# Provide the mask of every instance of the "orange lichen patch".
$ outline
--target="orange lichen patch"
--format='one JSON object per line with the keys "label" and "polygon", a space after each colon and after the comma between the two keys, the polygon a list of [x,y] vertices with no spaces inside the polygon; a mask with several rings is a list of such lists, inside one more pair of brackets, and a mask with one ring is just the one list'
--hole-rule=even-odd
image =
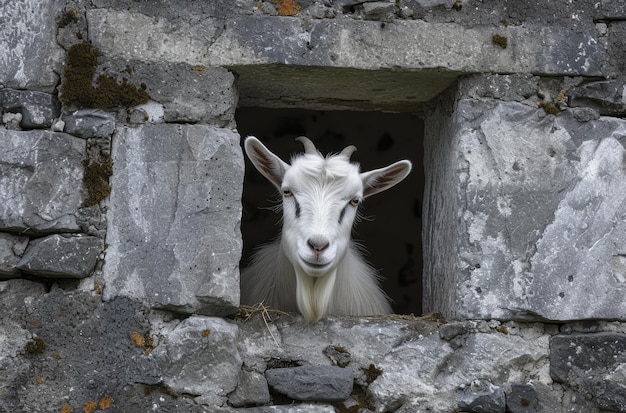
{"label": "orange lichen patch", "polygon": [[110,407],[112,402],[112,398],[108,397],[104,396],[106,397],[101,398],[98,403],[98,407],[102,410],[105,410]]}
{"label": "orange lichen patch", "polygon": [[557,101],[561,102],[565,100],[566,96],[567,90],[562,90],[557,97]]}
{"label": "orange lichen patch", "polygon": [[301,7],[295,0],[274,0],[278,13],[283,16],[296,16]]}
{"label": "orange lichen patch", "polygon": [[39,375],[38,374],[35,378],[35,380],[37,384],[41,384],[43,382],[43,378]]}
{"label": "orange lichen patch", "polygon": [[210,330],[208,329],[206,329],[201,332],[202,337],[208,337],[210,334]]}
{"label": "orange lichen patch", "polygon": [[59,413],[71,413],[74,411],[68,403],[64,403],[64,404],[61,409],[61,412]]}
{"label": "orange lichen patch", "polygon": [[83,412],[86,413],[92,413],[95,411],[97,407],[97,403],[95,401],[89,400],[91,401],[87,401],[83,406]]}
{"label": "orange lichen patch", "polygon": [[131,338],[135,344],[135,345],[139,347],[143,347],[145,344],[145,340],[143,336],[137,332],[135,331],[134,330],[131,334]]}
{"label": "orange lichen patch", "polygon": [[205,66],[201,65],[194,65],[193,67],[192,65],[192,70],[198,72],[203,72],[205,68]]}

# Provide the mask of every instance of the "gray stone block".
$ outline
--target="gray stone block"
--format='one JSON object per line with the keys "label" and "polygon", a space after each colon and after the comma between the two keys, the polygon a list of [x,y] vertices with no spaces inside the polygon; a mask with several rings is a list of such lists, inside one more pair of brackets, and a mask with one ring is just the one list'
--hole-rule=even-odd
{"label": "gray stone block", "polygon": [[[209,66],[231,66],[261,64],[283,64],[325,66],[373,69],[400,67],[408,69],[441,69],[462,72],[521,72],[575,75],[596,75],[602,73],[602,65],[606,60],[606,52],[593,32],[577,33],[562,27],[539,27],[509,26],[500,29],[501,34],[508,36],[511,47],[502,49],[492,44],[493,26],[464,27],[460,25],[432,23],[409,20],[396,20],[381,31],[379,22],[343,18],[340,23],[332,19],[313,20],[303,27],[299,19],[284,19],[267,16],[237,16],[229,20],[226,26],[220,19],[204,19],[200,25],[162,18],[157,20],[145,14],[106,9],[87,10],[90,40],[107,56],[148,61],[184,62]],[[266,30],[269,24],[273,29],[271,33]],[[122,30],[131,26],[134,30]]]}
{"label": "gray stone block", "polygon": [[0,108],[4,111],[21,113],[22,117],[20,122],[20,126],[25,129],[44,128],[49,128],[60,115],[61,111],[61,105],[56,96],[49,93],[30,91],[17,90],[6,88],[0,90]]}
{"label": "gray stone block", "polygon": [[240,407],[252,405],[267,405],[271,400],[267,382],[265,378],[262,374],[244,369],[240,373],[237,387],[235,391],[230,395],[228,400],[229,404],[235,407]]}
{"label": "gray stone block", "polygon": [[82,109],[63,117],[64,124],[64,132],[84,138],[102,138],[109,137],[113,134],[115,127],[115,114],[96,109]]}
{"label": "gray stone block", "polygon": [[542,407],[539,401],[537,392],[533,386],[529,384],[513,384],[511,387],[511,391],[506,393],[506,409],[507,413],[538,413],[542,411]]}
{"label": "gray stone block", "polygon": [[598,318],[623,319],[626,313],[626,278],[623,246],[626,241],[626,179],[622,164],[626,152],[622,143],[626,122],[620,119],[604,118],[581,123],[567,111],[555,117],[521,103],[488,101],[483,99],[462,99],[457,102],[451,118],[441,110],[426,121],[425,159],[426,181],[424,212],[427,243],[425,257],[425,311],[443,311],[446,318],[499,318],[564,320]]}
{"label": "gray stone block", "polygon": [[[163,105],[164,111],[163,118],[165,122],[196,122],[214,124],[221,127],[226,127],[233,124],[238,97],[235,85],[235,75],[223,67],[197,66],[179,63],[147,63],[134,62],[133,71],[129,78],[134,83],[146,85],[146,90],[153,100]],[[121,62],[116,66],[121,70],[128,62]]]}
{"label": "gray stone block", "polygon": [[238,333],[237,325],[220,318],[200,316],[193,316],[186,319],[169,331],[154,350],[152,354],[161,367],[163,374],[163,383],[175,392],[201,396],[197,401],[214,406],[222,406],[226,400],[226,396],[236,388],[239,373],[242,363],[237,347]]}
{"label": "gray stone block", "polygon": [[[208,17],[198,24],[196,19],[171,19],[159,12],[143,9],[139,12],[107,9],[87,10],[89,37],[95,46],[110,60],[179,64],[183,62],[191,66],[223,66],[236,72],[241,104],[246,106],[305,107],[320,109],[353,107],[373,109],[415,111],[449,86],[462,73],[536,73],[573,76],[602,76],[606,67],[607,56],[599,34],[591,30],[572,31],[569,27],[541,25],[511,25],[495,29],[493,25],[474,22],[468,25],[397,19],[381,28],[381,22],[355,19],[303,19],[239,14],[226,20]],[[507,38],[509,46],[505,49],[493,44],[492,37],[496,33]]]}
{"label": "gray stone block", "polygon": [[351,368],[344,368],[333,366],[311,365],[297,367],[269,369],[265,372],[265,376],[270,387],[275,391],[295,400],[310,401],[342,401],[347,399],[351,394],[353,387],[353,373]]}
{"label": "gray stone block", "polygon": [[555,381],[560,382],[572,387],[586,398],[592,401],[602,410],[622,413],[626,412],[626,335],[617,333],[597,333],[589,334],[556,335],[550,339],[550,374]]}
{"label": "gray stone block", "polygon": [[58,83],[64,57],[63,51],[56,41],[56,15],[59,8],[59,1],[17,0],[3,4],[2,11],[0,15],[0,50],[5,51],[0,58],[0,84],[6,87],[17,89],[27,89],[53,92],[55,87]]}
{"label": "gray stone block", "polygon": [[101,238],[89,236],[72,236],[52,235],[31,241],[26,251],[16,267],[20,270],[43,277],[70,278],[84,278],[90,275],[94,269],[99,256],[103,252],[104,242]]}
{"label": "gray stone block", "polygon": [[614,116],[624,116],[626,113],[626,81],[623,79],[615,79],[611,80],[595,81],[583,84],[572,89],[568,94],[570,97],[570,105],[574,107],[590,107],[598,111],[601,115]]}
{"label": "gray stone block", "polygon": [[0,276],[12,276],[16,274],[17,270],[16,266],[23,254],[28,244],[28,238],[23,236],[17,236],[5,233],[0,233]]}
{"label": "gray stone block", "polygon": [[79,230],[76,220],[76,213],[83,200],[82,189],[83,167],[82,162],[86,155],[85,141],[66,134],[46,131],[11,131],[0,128],[0,205],[0,230],[24,231],[35,234],[50,232],[73,232]]}
{"label": "gray stone block", "polygon": [[119,128],[114,138],[112,151],[113,175],[110,182],[112,189],[107,217],[107,249],[104,270],[104,299],[110,300],[118,296],[132,297],[142,300],[152,307],[187,313],[218,315],[233,313],[239,303],[239,278],[238,267],[242,242],[239,227],[244,164],[238,135],[230,130],[201,125],[183,125],[161,124],[130,128]]}
{"label": "gray stone block", "polygon": [[506,406],[505,392],[502,388],[484,380],[474,380],[463,389],[457,390],[457,399],[458,405],[461,411],[475,413],[504,413]]}

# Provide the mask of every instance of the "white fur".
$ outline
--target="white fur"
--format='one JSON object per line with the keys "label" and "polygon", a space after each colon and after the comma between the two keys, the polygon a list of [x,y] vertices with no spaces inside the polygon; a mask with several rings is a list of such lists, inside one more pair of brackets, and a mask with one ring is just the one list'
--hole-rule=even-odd
{"label": "white fur", "polygon": [[365,262],[350,238],[351,228],[357,213],[358,204],[366,197],[392,187],[407,176],[411,168],[410,161],[401,161],[377,170],[361,173],[357,164],[350,163],[349,156],[355,148],[349,147],[339,154],[326,157],[321,156],[307,138],[298,138],[304,143],[307,153],[294,157],[289,165],[272,153],[256,138],[248,137],[245,142],[245,150],[255,167],[278,188],[283,196],[283,222],[282,235],[274,242],[262,247],[255,253],[251,265],[241,273],[241,303],[252,305],[262,302],[266,305],[286,311],[300,311],[308,321],[315,322],[326,314],[341,315],[369,315],[390,313],[391,309],[386,296],[378,284],[378,273]]}

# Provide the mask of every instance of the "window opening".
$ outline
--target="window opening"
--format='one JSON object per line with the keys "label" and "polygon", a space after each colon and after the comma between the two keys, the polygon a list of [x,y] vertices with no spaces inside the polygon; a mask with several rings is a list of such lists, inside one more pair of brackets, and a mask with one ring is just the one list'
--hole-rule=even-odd
{"label": "window opening", "polygon": [[[311,138],[322,153],[337,152],[349,145],[355,145],[358,149],[352,157],[353,161],[359,162],[363,170],[375,169],[402,159],[408,159],[413,162],[413,170],[407,179],[395,187],[367,199],[362,207],[363,220],[355,224],[352,238],[364,245],[367,252],[365,257],[382,275],[382,287],[392,300],[394,313],[422,315],[422,270],[421,209],[424,184],[423,167],[423,122],[416,114],[361,111],[319,111],[299,109],[286,109],[243,107],[237,110],[236,116],[237,128],[242,137],[253,135],[260,139],[274,152],[285,160],[289,160],[291,154],[302,151],[302,145],[293,139],[303,135]],[[244,183],[242,229],[244,248],[241,263],[241,269],[246,266],[255,247],[274,239],[280,232],[280,214],[273,211],[279,199],[274,187],[259,174],[246,159],[246,171]]]}

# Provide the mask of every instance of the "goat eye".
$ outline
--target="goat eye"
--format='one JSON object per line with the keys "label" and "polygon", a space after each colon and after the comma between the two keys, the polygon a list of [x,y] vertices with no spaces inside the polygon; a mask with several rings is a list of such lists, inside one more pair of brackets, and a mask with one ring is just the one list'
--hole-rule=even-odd
{"label": "goat eye", "polygon": [[359,205],[360,201],[360,199],[356,197],[354,198],[352,198],[350,202],[350,205],[354,206],[352,207],[357,207]]}
{"label": "goat eye", "polygon": [[290,189],[286,188],[282,190],[283,195],[284,197],[288,197],[292,196],[292,191]]}

